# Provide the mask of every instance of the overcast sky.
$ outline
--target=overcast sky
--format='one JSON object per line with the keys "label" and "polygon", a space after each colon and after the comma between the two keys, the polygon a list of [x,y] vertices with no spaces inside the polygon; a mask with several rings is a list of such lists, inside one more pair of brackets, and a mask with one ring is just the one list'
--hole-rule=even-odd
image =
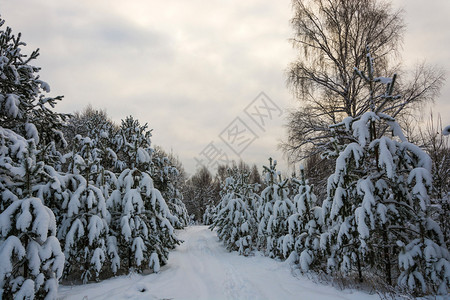
{"label": "overcast sky", "polygon": [[[295,58],[295,52],[287,40],[293,35],[289,23],[292,14],[290,0],[256,0],[151,0],[88,0],[0,0],[0,13],[15,33],[22,32],[24,41],[29,44],[24,53],[29,53],[35,48],[41,48],[41,55],[35,64],[42,67],[41,78],[50,84],[53,96],[64,95],[65,99],[57,105],[57,112],[72,112],[81,110],[89,104],[96,108],[105,109],[114,121],[118,122],[129,114],[153,128],[153,143],[179,155],[189,173],[194,173],[197,162],[195,157],[206,163],[206,159],[224,153],[231,159],[238,159],[237,153],[247,162],[262,165],[270,155],[279,160],[283,169],[287,167],[277,146],[285,134],[285,115],[279,113],[297,105],[286,87],[284,73],[289,62]],[[403,57],[406,64],[410,66],[423,60],[440,66],[450,74],[450,0],[395,0],[394,5],[405,9],[406,32]],[[444,123],[450,124],[450,83],[447,82],[434,110],[441,113]],[[251,113],[255,106],[260,108],[261,119]],[[230,133],[244,130],[248,135],[238,137]]]}

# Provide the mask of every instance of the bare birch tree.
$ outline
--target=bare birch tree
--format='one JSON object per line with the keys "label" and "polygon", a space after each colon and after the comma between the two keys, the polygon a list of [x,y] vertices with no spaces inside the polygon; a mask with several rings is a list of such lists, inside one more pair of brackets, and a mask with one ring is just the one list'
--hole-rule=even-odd
{"label": "bare birch tree", "polygon": [[[289,86],[301,104],[299,108],[289,114],[287,123],[288,135],[287,139],[281,146],[292,162],[312,154],[311,149],[319,149],[331,136],[328,125],[337,123],[347,116],[358,117],[370,109],[370,97],[368,87],[364,86],[363,81],[355,72],[355,67],[365,72],[367,56],[366,47],[369,47],[378,73],[393,75],[394,81],[398,78],[395,74],[401,72],[399,51],[405,27],[401,10],[394,10],[388,1],[376,0],[293,0],[294,15],[291,22],[295,34],[292,40],[293,47],[298,50],[298,58],[289,65],[287,72]],[[433,99],[439,91],[444,79],[443,73],[422,64],[411,74],[399,76],[408,80],[396,81],[396,93],[401,94],[401,98],[392,97],[389,101],[379,98],[385,103],[374,103],[380,112],[384,112],[394,117],[400,117],[415,108],[419,104]],[[379,82],[385,77],[378,77]]]}

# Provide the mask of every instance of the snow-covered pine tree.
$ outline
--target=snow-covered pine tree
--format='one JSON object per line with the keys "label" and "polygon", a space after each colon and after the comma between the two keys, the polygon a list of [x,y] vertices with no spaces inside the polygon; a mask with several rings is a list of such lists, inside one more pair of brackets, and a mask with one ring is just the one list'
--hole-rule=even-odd
{"label": "snow-covered pine tree", "polygon": [[[407,141],[395,119],[383,113],[383,104],[378,107],[374,106],[376,96],[384,100],[376,103],[385,103],[398,96],[393,96],[393,89],[396,78],[375,77],[372,56],[367,52],[367,74],[359,70],[355,70],[356,74],[362,77],[370,87],[371,92],[367,103],[371,109],[357,117],[344,119],[342,123],[332,126],[336,133],[336,141],[350,141],[343,149],[336,148],[338,155],[335,172],[328,180],[328,196],[323,205],[324,219],[327,227],[321,238],[321,245],[328,257],[328,267],[333,270],[339,269],[345,273],[356,271],[361,281],[364,269],[376,273],[381,272],[388,284],[393,283],[396,276],[398,285],[418,293],[436,292],[446,294],[450,275],[449,255],[439,227],[429,216],[429,190],[431,186],[431,178],[430,174],[431,162],[429,156],[418,147]],[[381,90],[380,84],[385,86],[384,92],[375,96],[375,91]],[[394,263],[396,257],[398,261],[398,269]]]}
{"label": "snow-covered pine tree", "polygon": [[43,176],[47,179],[52,177],[44,172],[45,162],[36,159],[41,145],[46,145],[59,127],[65,116],[53,112],[47,105],[54,106],[61,97],[52,98],[43,96],[43,92],[49,92],[49,85],[38,78],[37,72],[41,69],[28,64],[38,57],[38,50],[34,51],[28,56],[21,53],[21,48],[26,44],[20,40],[21,35],[14,36],[10,27],[4,28],[4,20],[0,18],[0,192],[1,196],[0,209],[0,255],[1,259],[0,270],[0,298],[7,299],[56,298],[58,282],[64,268],[64,258],[59,242],[55,237],[56,231],[55,217],[51,210],[45,206],[46,199],[38,198],[32,194]]}
{"label": "snow-covered pine tree", "polygon": [[202,220],[204,225],[211,225],[213,224],[216,217],[217,212],[216,207],[218,207],[213,205],[208,204],[206,207]]}
{"label": "snow-covered pine tree", "polygon": [[3,128],[7,128],[28,139],[32,138],[36,140],[36,145],[46,145],[51,141],[57,141],[61,140],[62,136],[59,130],[62,126],[63,121],[67,118],[67,115],[54,112],[48,106],[54,107],[58,101],[62,100],[62,96],[53,97],[49,97],[43,94],[43,92],[50,93],[50,85],[41,80],[38,74],[41,68],[30,65],[30,62],[36,59],[40,55],[38,50],[33,51],[29,56],[21,53],[22,47],[27,45],[21,39],[21,32],[16,36],[13,34],[11,28],[4,26],[5,21],[0,16],[0,111],[0,119]]}
{"label": "snow-covered pine tree", "polygon": [[[116,172],[121,166],[118,162],[118,157],[115,151],[113,150],[115,137],[118,129],[116,127],[110,120],[105,121],[104,118],[99,118],[102,120],[100,128],[99,135],[91,134],[91,136],[95,137],[96,143],[100,156],[100,162],[98,166],[97,175],[95,181],[95,186],[101,190],[105,200],[110,198],[112,194],[119,189],[119,185]],[[106,248],[107,264],[105,270],[108,269],[107,275],[110,276],[118,273],[121,266],[121,260],[119,254],[118,242],[117,237],[117,233],[109,227],[106,239]],[[113,218],[110,214],[107,220],[109,225],[113,222]]]}
{"label": "snow-covered pine tree", "polygon": [[94,119],[100,118],[101,122],[99,120],[99,127],[94,127],[96,129],[89,133],[88,137],[92,139],[97,150],[97,155],[99,159],[97,170],[97,175],[95,181],[96,186],[101,188],[106,199],[108,198],[111,191],[113,189],[117,186],[116,172],[120,172],[121,170],[118,163],[118,156],[114,149],[115,147],[114,141],[116,140],[117,130],[118,132],[117,126],[109,120],[102,116]]}
{"label": "snow-covered pine tree", "polygon": [[69,144],[69,148],[71,148],[76,136],[79,135],[83,137],[88,137],[96,141],[96,146],[103,153],[102,158],[102,165],[105,169],[117,171],[115,168],[115,163],[116,157],[115,152],[111,150],[113,147],[114,138],[119,127],[109,119],[105,110],[94,109],[91,105],[89,105],[80,112],[75,112],[73,116],[67,121],[63,129],[64,135],[67,139]]}
{"label": "snow-covered pine tree", "polygon": [[[3,147],[0,156],[0,169],[6,168],[7,172],[0,172],[2,179],[2,212],[0,216],[0,256],[2,260],[0,271],[0,297],[5,298],[25,299],[33,297],[55,299],[57,294],[58,280],[61,277],[64,265],[64,255],[61,250],[60,244],[56,237],[56,224],[53,212],[43,204],[42,199],[33,197],[32,190],[36,179],[43,171],[43,163],[36,163],[36,152],[33,141],[27,141],[22,137],[10,130],[0,127],[1,140],[2,146],[8,145],[10,147]],[[3,188],[5,183],[14,184],[13,188]],[[15,160],[19,159],[20,165]]]}
{"label": "snow-covered pine tree", "polygon": [[295,260],[298,260],[302,271],[308,271],[314,262],[319,263],[321,258],[320,243],[320,235],[322,231],[323,220],[322,219],[322,208],[316,205],[316,197],[313,191],[313,187],[305,177],[304,170],[302,166],[300,168],[300,178],[293,177],[291,181],[294,186],[294,193],[296,193],[293,199],[294,213],[288,218],[289,230],[289,246],[293,242]]}
{"label": "snow-covered pine tree", "polygon": [[237,251],[242,255],[249,255],[255,246],[257,230],[256,215],[256,206],[258,202],[257,196],[254,192],[257,185],[248,183],[249,174],[238,170],[236,167],[229,171],[229,176],[225,181],[223,188],[221,202],[218,204],[212,225],[210,227],[211,230],[216,229],[219,238],[224,244],[229,251]]}
{"label": "snow-covered pine tree", "polygon": [[177,221],[175,216],[171,214],[166,202],[159,191],[154,186],[151,176],[151,156],[153,151],[151,148],[150,133],[147,129],[147,125],[141,126],[138,121],[128,116],[122,123],[119,133],[118,143],[122,148],[118,148],[119,158],[127,168],[118,176],[118,189],[113,191],[107,202],[109,208],[114,217],[111,226],[117,236],[117,243],[123,267],[127,261],[129,271],[134,270],[138,271],[149,268],[158,273],[161,265],[165,264],[168,258],[168,251],[180,243],[174,232],[172,223]]}
{"label": "snow-covered pine tree", "polygon": [[61,160],[62,168],[56,170],[71,174],[79,174],[80,171],[74,161],[75,156],[81,149],[81,144],[85,141],[85,138],[89,138],[91,151],[90,156],[94,161],[90,162],[92,170],[89,176],[89,181],[102,190],[105,199],[109,198],[111,191],[117,187],[117,180],[115,172],[119,172],[122,170],[117,164],[117,155],[113,148],[115,148],[116,135],[118,128],[108,117],[104,110],[96,110],[89,105],[81,112],[76,112],[65,125],[63,129],[64,136],[67,136],[70,142],[68,147],[71,151],[62,156]]}
{"label": "snow-covered pine tree", "polygon": [[182,179],[180,172],[172,163],[170,159],[162,149],[158,147],[152,156],[152,178],[154,178],[154,185],[161,193],[164,199],[166,199],[167,204],[172,215],[176,217],[176,219],[171,219],[173,228],[181,229],[187,226],[189,221],[189,216],[185,205],[183,202],[183,195],[177,187]]}
{"label": "snow-covered pine tree", "polygon": [[138,120],[134,119],[131,115],[121,121],[121,125],[116,135],[113,140],[115,148],[115,152],[118,156],[117,160],[118,162],[119,170],[132,169],[136,168],[151,172],[152,156],[154,151],[151,147],[151,130],[148,130],[148,124],[141,125]]}
{"label": "snow-covered pine tree", "polygon": [[188,226],[189,220],[189,216],[185,205],[183,201],[183,195],[176,186],[172,186],[170,191],[167,196],[167,204],[169,208],[170,213],[176,218],[169,219],[173,222],[172,225],[175,229],[182,229]]}
{"label": "snow-covered pine tree", "polygon": [[258,248],[265,251],[265,253],[271,257],[285,258],[289,257],[288,244],[293,241],[283,240],[288,233],[288,218],[293,212],[293,203],[288,197],[289,192],[288,183],[288,179],[281,179],[281,174],[276,169],[277,162],[269,159],[270,164],[269,167],[264,166],[264,176],[266,188],[261,193],[260,199],[261,203],[257,213],[258,225]]}
{"label": "snow-covered pine tree", "polygon": [[[98,280],[99,276],[108,260],[108,243],[110,215],[107,209],[105,199],[102,190],[94,184],[101,168],[101,162],[100,151],[95,146],[95,142],[90,138],[77,135],[74,140],[74,150],[70,159],[69,168],[71,172],[68,179],[69,187],[71,191],[70,196],[62,205],[63,217],[58,236],[63,241],[66,260],[66,264],[65,273],[66,277],[81,279],[84,284],[93,279]],[[113,266],[114,271],[118,268]]]}
{"label": "snow-covered pine tree", "polygon": [[260,201],[260,205],[257,212],[258,232],[257,237],[257,248],[260,250],[265,251],[267,244],[267,227],[268,221],[273,211],[274,198],[273,196],[274,186],[277,182],[276,161],[272,165],[272,158],[269,158],[270,165],[269,168],[263,165],[263,184],[266,186],[261,193]]}
{"label": "snow-covered pine tree", "polygon": [[272,214],[267,221],[267,238],[266,246],[267,244],[266,252],[270,257],[275,258],[286,259],[291,254],[294,245],[294,241],[292,237],[289,233],[289,226],[288,222],[289,218],[294,212],[294,207],[293,203],[289,197],[288,179],[281,179],[281,175],[278,175],[278,182],[272,191],[273,192],[272,196],[275,200],[273,206]]}
{"label": "snow-covered pine tree", "polygon": [[[118,189],[117,178],[114,172],[121,170],[121,165],[117,163],[117,155],[114,150],[118,127],[108,118],[105,111],[96,110],[89,106],[80,113],[78,112],[67,122],[63,133],[69,137],[71,151],[63,156],[63,170],[66,174],[66,190],[69,194],[68,199],[63,202],[65,207],[60,216],[58,235],[63,243],[66,236],[77,219],[86,221],[87,215],[91,213],[97,215],[105,225],[97,239],[90,241],[86,239],[77,243],[81,248],[83,244],[93,242],[92,251],[86,249],[86,255],[81,267],[71,262],[70,266],[79,272],[71,272],[67,270],[66,275],[70,274],[71,278],[86,281],[90,279],[98,280],[101,272],[102,278],[116,274],[120,267],[120,259],[118,254],[116,233],[109,230],[110,217],[108,212],[104,210],[105,200],[109,198],[113,190]],[[81,197],[79,213],[68,217],[68,206],[70,202],[70,197]],[[90,210],[86,211],[86,195],[90,193],[97,198]],[[91,257],[95,264],[91,264],[87,261],[89,255],[93,256],[95,251],[96,259]],[[75,255],[81,249],[74,249],[71,255]],[[88,231],[86,222],[82,222],[85,226],[84,231]],[[86,187],[85,191],[80,192],[81,187]],[[71,237],[70,243],[74,242]],[[97,189],[101,191],[101,196]]]}
{"label": "snow-covered pine tree", "polygon": [[[204,225],[213,225],[216,220],[218,212],[225,208],[228,203],[229,197],[224,197],[229,193],[231,193],[233,185],[230,183],[235,181],[232,177],[233,172],[237,173],[235,166],[231,169],[228,167],[224,170],[219,171],[223,173],[223,177],[220,183],[220,187],[219,194],[220,200],[215,206],[211,200],[207,205],[206,203],[206,208],[202,219]],[[223,168],[226,166],[222,166],[219,168]],[[220,180],[220,179],[216,177],[216,180]]]}

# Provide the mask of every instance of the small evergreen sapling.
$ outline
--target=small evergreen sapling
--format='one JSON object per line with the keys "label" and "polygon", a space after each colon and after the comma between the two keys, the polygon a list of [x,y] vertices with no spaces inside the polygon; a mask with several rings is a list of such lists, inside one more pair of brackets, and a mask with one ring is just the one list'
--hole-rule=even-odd
{"label": "small evergreen sapling", "polygon": [[81,280],[85,283],[92,279],[98,280],[100,274],[103,270],[108,258],[107,251],[107,243],[109,231],[109,223],[111,217],[107,209],[105,199],[102,190],[95,185],[94,181],[101,166],[98,154],[98,150],[94,145],[94,141],[87,137],[76,136],[79,151],[74,151],[71,159],[72,173],[69,180],[71,192],[69,198],[63,204],[64,218],[59,233],[60,238],[64,240],[64,251],[67,259],[66,274],[68,275],[79,274]]}
{"label": "small evergreen sapling", "polygon": [[292,178],[292,182],[296,193],[293,200],[294,212],[288,219],[289,229],[289,240],[293,242],[293,249],[297,260],[299,261],[302,271],[308,271],[314,262],[319,263],[321,258],[320,245],[320,235],[322,231],[323,222],[322,217],[322,208],[316,205],[316,197],[313,191],[313,186],[309,184],[308,180],[305,177],[304,170],[301,166],[300,171],[300,178]]}
{"label": "small evergreen sapling", "polygon": [[0,215],[0,254],[3,259],[0,269],[0,295],[5,298],[42,297],[56,298],[58,280],[61,276],[64,264],[64,256],[61,250],[59,242],[56,238],[56,224],[54,215],[50,209],[44,205],[42,199],[33,197],[33,190],[39,184],[42,177],[50,177],[44,170],[44,163],[36,161],[35,139],[26,140],[11,130],[0,127],[2,150],[0,154],[0,164],[2,204],[3,209]]}
{"label": "small evergreen sapling", "polygon": [[172,224],[177,222],[177,218],[171,214],[167,205],[159,190],[155,188],[151,174],[151,156],[153,151],[151,147],[150,136],[150,131],[146,131],[147,125],[141,126],[138,121],[128,117],[122,124],[118,134],[118,145],[123,148],[118,148],[119,158],[126,167],[118,178],[117,189],[112,192],[110,197],[107,201],[107,205],[114,217],[111,224],[111,228],[115,232],[118,251],[123,266],[128,265],[129,270],[141,270],[149,268],[158,273],[160,266],[167,262],[169,249],[173,249],[180,242],[175,235]]}
{"label": "small evergreen sapling", "polygon": [[229,251],[237,251],[242,255],[249,255],[255,246],[257,227],[255,216],[255,205],[258,197],[254,194],[255,184],[248,183],[249,174],[241,172],[236,168],[229,170],[230,176],[226,178],[222,193],[223,195],[221,201],[217,207],[213,222],[209,229],[216,228],[218,237],[222,240]]}
{"label": "small evergreen sapling", "polygon": [[168,206],[171,213],[175,218],[171,218],[172,226],[177,229],[181,229],[187,226],[189,221],[189,218],[185,204],[183,202],[183,195],[177,187],[180,179],[180,173],[176,167],[172,165],[169,159],[163,151],[157,151],[152,157],[152,178],[157,179],[154,182],[156,188],[160,191]]}
{"label": "small evergreen sapling", "polygon": [[283,239],[288,233],[288,217],[293,213],[293,203],[288,197],[289,192],[287,179],[282,180],[281,175],[276,169],[277,162],[269,158],[270,163],[269,167],[264,167],[265,179],[265,183],[267,186],[262,192],[260,197],[261,201],[257,216],[259,221],[258,230],[258,248],[265,251],[266,254],[272,257],[286,258],[290,254],[288,250],[289,241]]}

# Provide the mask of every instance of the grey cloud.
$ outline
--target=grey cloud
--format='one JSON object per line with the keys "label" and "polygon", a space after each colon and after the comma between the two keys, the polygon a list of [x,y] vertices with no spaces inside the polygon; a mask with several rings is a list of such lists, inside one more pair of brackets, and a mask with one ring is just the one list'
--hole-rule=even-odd
{"label": "grey cloud", "polygon": [[[42,54],[38,61],[42,68],[42,78],[50,83],[53,94],[64,94],[67,98],[56,107],[59,111],[70,112],[81,109],[89,103],[100,108],[105,108],[116,122],[130,113],[154,129],[154,142],[168,149],[173,148],[192,173],[195,163],[192,159],[229,124],[260,91],[264,91],[283,108],[296,104],[285,85],[284,69],[295,56],[288,41],[291,34],[289,23],[291,12],[290,0],[280,1],[251,0],[247,1],[232,0],[228,1],[216,0],[167,1],[71,0],[60,1],[54,0],[0,0],[3,15],[14,30],[23,31],[25,40],[30,44],[29,51],[40,46]],[[247,150],[243,157],[251,162],[264,164],[269,154],[281,157],[281,152],[276,150],[278,141],[284,133],[281,118]],[[434,48],[441,56],[445,47],[434,39],[427,49]],[[411,1],[401,0],[408,6]],[[428,34],[433,31],[426,26]]]}

